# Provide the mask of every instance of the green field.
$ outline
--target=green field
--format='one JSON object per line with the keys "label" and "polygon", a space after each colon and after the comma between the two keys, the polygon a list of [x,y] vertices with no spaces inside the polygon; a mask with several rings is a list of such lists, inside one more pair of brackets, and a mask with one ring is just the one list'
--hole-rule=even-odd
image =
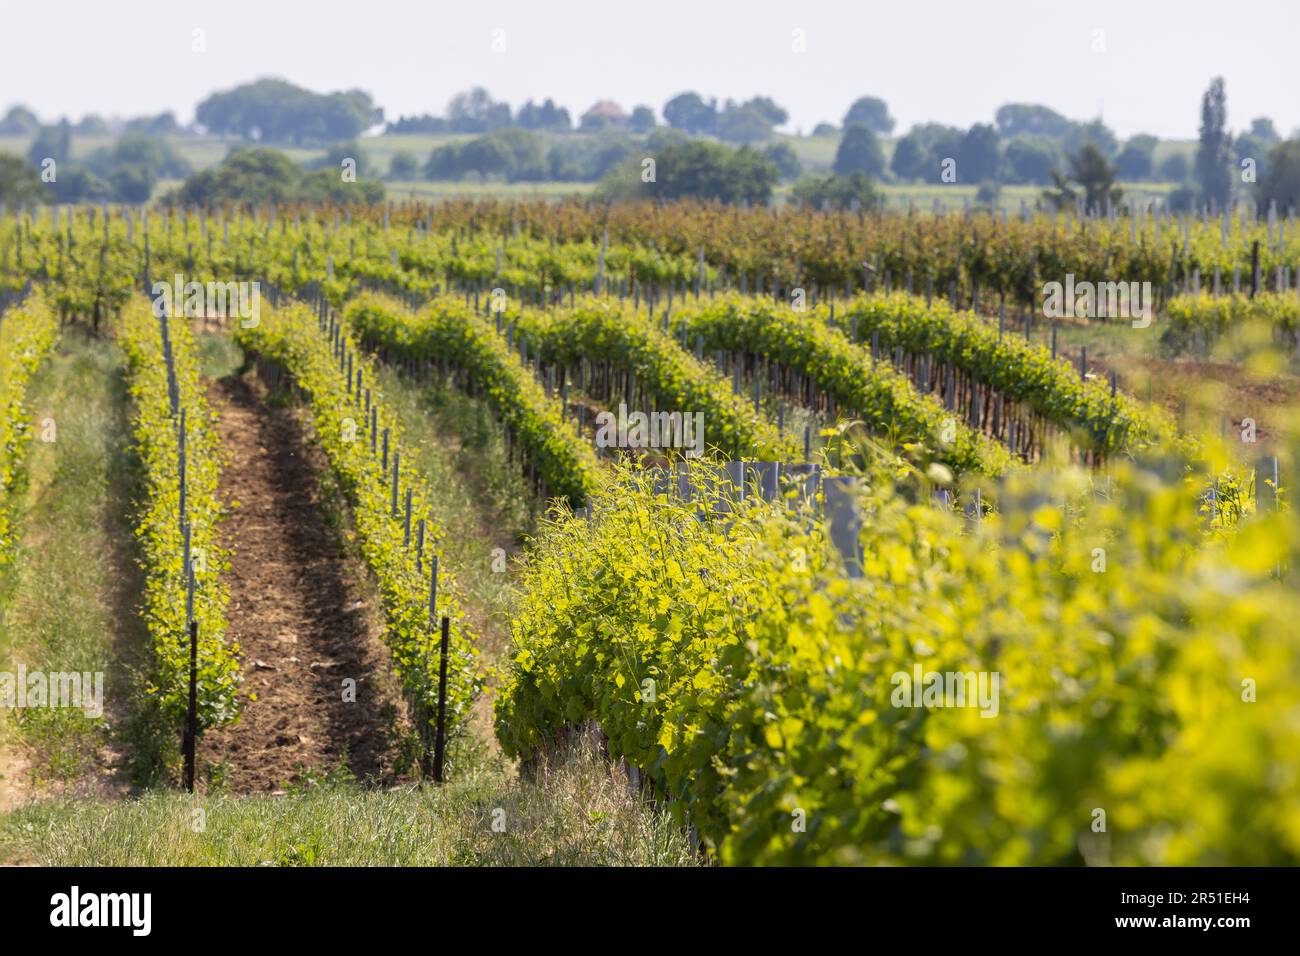
{"label": "green field", "polygon": [[[377,169],[385,170],[399,151],[410,152],[422,164],[436,148],[474,138],[472,133],[387,133],[362,139],[364,153]],[[171,135],[168,142],[196,169],[204,169],[217,164],[234,147],[247,145],[241,138],[208,135]],[[840,143],[839,134],[796,136],[779,134],[772,142],[789,143],[797,154],[806,173],[827,173],[835,161],[835,153]],[[73,135],[73,159],[84,159],[93,152],[112,145],[113,135]],[[1190,161],[1197,145],[1189,140],[1160,140],[1153,155],[1154,163],[1159,164],[1175,152],[1183,152]],[[325,156],[325,149],[274,145],[298,164]],[[26,155],[32,137],[11,137],[0,137],[0,151]],[[556,140],[594,137],[591,133],[540,134],[547,147]],[[898,139],[884,136],[880,141],[887,162],[891,158]],[[1143,188],[1162,193],[1174,187],[1170,183],[1143,183]],[[546,183],[544,191],[551,193],[551,183]],[[476,195],[482,190],[471,190]]]}
{"label": "green field", "polygon": [[[396,200],[438,201],[455,198],[556,199],[574,195],[585,196],[591,192],[595,183],[569,182],[513,182],[468,179],[459,181],[386,181],[389,198]],[[409,152],[423,165],[433,149],[472,138],[472,134],[450,133],[442,134],[386,134],[362,139],[363,154],[381,178],[397,152]],[[879,185],[889,208],[903,210],[910,207],[929,211],[937,200],[950,208],[960,208],[965,201],[975,204],[976,185],[884,182]],[[234,137],[204,136],[168,136],[173,148],[197,170],[217,165],[232,148],[248,144]],[[777,136],[774,141],[791,144],[808,174],[830,173],[839,141],[838,133],[813,136]],[[1042,196],[1042,186],[1008,185],[1002,188],[998,206],[1009,213],[1018,212],[1022,199],[1031,205]],[[1141,199],[1164,197],[1178,187],[1174,182],[1122,183],[1126,197]],[[97,150],[111,146],[113,136],[73,136],[72,157],[81,161]],[[1155,149],[1154,160],[1157,164],[1176,151],[1192,156],[1196,145],[1189,141],[1161,141]],[[297,163],[308,163],[323,157],[326,150],[275,145]],[[25,156],[31,137],[4,136],[0,138],[0,151]],[[566,134],[541,134],[545,143],[595,135],[577,132]],[[155,186],[155,199],[179,185],[166,179]],[[892,157],[897,138],[881,138],[886,161]],[[777,188],[777,198],[782,201],[790,196],[790,183]]]}

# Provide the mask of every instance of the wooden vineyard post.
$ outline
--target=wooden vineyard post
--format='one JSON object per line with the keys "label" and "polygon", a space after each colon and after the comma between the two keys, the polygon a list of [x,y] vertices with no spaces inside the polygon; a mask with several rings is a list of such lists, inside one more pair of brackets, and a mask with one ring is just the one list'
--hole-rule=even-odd
{"label": "wooden vineyard post", "polygon": [[1252,247],[1252,282],[1250,294],[1250,298],[1254,299],[1260,290],[1260,285],[1261,277],[1260,270],[1259,253],[1260,245],[1259,240],[1254,240]]}
{"label": "wooden vineyard post", "polygon": [[1255,472],[1255,486],[1256,514],[1265,514],[1278,508],[1278,490],[1280,482],[1279,462],[1276,456],[1267,456],[1262,458],[1256,463]]}
{"label": "wooden vineyard post", "polygon": [[823,479],[822,486],[825,496],[825,517],[829,527],[829,536],[833,545],[843,558],[848,576],[852,578],[863,577],[863,556],[858,536],[863,519],[855,497],[859,479],[851,477],[835,477]]}
{"label": "wooden vineyard post", "polygon": [[197,739],[197,663],[198,621],[191,618],[189,626],[190,655],[187,718],[183,744],[185,788],[188,792],[193,793],[195,788],[196,747]]}
{"label": "wooden vineyard post", "polygon": [[[418,715],[421,728],[420,735],[424,748],[421,758],[422,776],[431,776],[433,759],[436,748],[436,718],[434,739],[431,741],[428,734],[427,713],[422,707]],[[439,556],[431,553],[428,604],[428,617],[430,629],[438,626],[437,602],[439,571]]]}
{"label": "wooden vineyard post", "polygon": [[438,700],[435,733],[435,745],[433,769],[433,778],[435,783],[439,784],[443,782],[445,743],[446,697],[447,677],[447,662],[449,646],[449,617],[443,616],[441,620],[441,629]]}

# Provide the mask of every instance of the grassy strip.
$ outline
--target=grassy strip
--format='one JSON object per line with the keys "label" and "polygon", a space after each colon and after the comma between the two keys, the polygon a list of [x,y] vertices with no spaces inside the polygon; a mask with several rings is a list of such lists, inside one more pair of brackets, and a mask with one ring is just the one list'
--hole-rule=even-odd
{"label": "grassy strip", "polygon": [[[578,750],[570,759],[543,766],[534,779],[516,779],[496,760],[480,757],[474,765],[458,754],[459,772],[444,786],[388,792],[360,789],[346,782],[329,781],[291,791],[286,797],[226,797],[157,793],[121,803],[64,800],[43,803],[0,818],[0,863],[37,863],[50,866],[524,866],[677,866],[691,863],[686,837],[664,813],[637,800],[601,754]],[[203,810],[206,827],[197,833],[192,821]]]}
{"label": "grassy strip", "polygon": [[[445,535],[430,506],[431,494],[405,453],[406,438],[377,385],[374,365],[360,354],[347,331],[339,325],[327,329],[306,305],[293,304],[274,310],[263,305],[260,321],[253,327],[236,329],[236,341],[247,351],[281,364],[307,395],[314,428],[349,501],[364,558],[379,584],[394,669],[415,711],[421,735],[430,737],[438,703],[439,637],[429,609],[432,558],[442,554]],[[460,590],[453,572],[442,561],[437,588],[437,615],[451,618],[452,656],[448,663],[448,729],[460,729],[482,685],[474,635],[463,613]],[[355,378],[345,377],[349,366],[360,372],[381,434],[386,428],[389,434],[387,467],[371,449],[382,449],[384,440],[372,432]],[[392,507],[393,461],[397,461],[399,489],[396,516]],[[406,542],[405,496],[409,489],[411,497],[410,541]],[[422,556],[418,554],[417,527],[423,519],[426,529]]]}
{"label": "grassy strip", "polygon": [[[15,711],[17,728],[35,756],[30,762],[37,785],[48,780],[70,783],[101,767],[110,730],[130,702],[126,669],[132,655],[125,639],[135,635],[122,621],[130,595],[129,554],[130,531],[127,502],[130,498],[129,434],[121,352],[111,340],[91,338],[74,328],[63,334],[61,347],[34,381],[29,400],[35,409],[50,413],[57,430],[35,445],[30,456],[30,484],[20,519],[22,530],[12,567],[12,588],[0,626],[0,671],[13,672],[20,658],[30,671],[102,675],[103,699],[89,707],[30,708]],[[58,583],[59,600],[50,600],[50,582]]]}
{"label": "grassy strip", "polygon": [[13,517],[13,500],[21,485],[24,458],[32,433],[27,402],[27,393],[32,377],[56,345],[59,335],[57,319],[42,290],[36,288],[25,301],[0,317],[0,568],[6,566],[12,558],[14,542]]}
{"label": "grassy strip", "polygon": [[431,512],[445,533],[442,544],[446,562],[457,571],[457,580],[472,618],[485,628],[483,653],[490,654],[499,648],[499,637],[507,632],[513,601],[509,559],[533,528],[533,503],[524,478],[507,456],[503,429],[485,403],[448,386],[413,380],[393,368],[380,365],[375,370],[389,410],[401,424],[411,462],[429,489]]}
{"label": "grassy strip", "polygon": [[526,453],[535,461],[540,475],[550,493],[567,497],[574,506],[580,505],[596,482],[599,465],[589,444],[581,439],[565,420],[559,403],[547,396],[543,387],[511,352],[491,324],[455,299],[442,299],[416,315],[393,298],[365,293],[347,304],[344,313],[358,339],[369,348],[386,348],[391,354],[421,361],[444,360],[467,371],[491,405],[512,430]]}
{"label": "grassy strip", "polygon": [[[144,472],[144,496],[136,529],[145,575],[144,613],[155,661],[155,674],[148,692],[158,700],[164,718],[178,726],[187,709],[189,661],[183,533],[180,522],[179,416],[172,414],[160,321],[144,296],[135,296],[123,311],[118,338],[126,355],[133,410],[132,427],[136,450]],[[194,338],[184,319],[168,322],[180,408],[185,411],[186,477],[185,495],[195,582],[194,618],[199,626],[198,718],[200,730],[235,720],[238,712],[237,690],[240,670],[237,647],[225,641],[227,591],[220,576],[227,559],[219,544],[218,524],[224,516],[218,493],[220,452],[214,416],[207,403]]]}

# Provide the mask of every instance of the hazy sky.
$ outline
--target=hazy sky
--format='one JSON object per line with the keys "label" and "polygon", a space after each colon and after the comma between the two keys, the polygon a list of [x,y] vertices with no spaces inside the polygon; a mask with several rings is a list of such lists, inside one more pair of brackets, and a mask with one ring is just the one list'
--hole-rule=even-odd
{"label": "hazy sky", "polygon": [[[1258,0],[1237,4],[1197,0],[1064,3],[1047,0],[936,0],[877,2],[623,2],[572,0],[466,0],[458,3],[333,0],[289,3],[282,0],[72,0],[55,3],[5,1],[0,20],[0,107],[23,102],[45,119],[89,113],[133,115],[171,109],[185,123],[207,93],[271,74],[320,91],[356,87],[369,91],[389,116],[443,111],[452,94],[477,84],[514,105],[550,96],[578,115],[599,98],[660,108],[669,97],[688,88],[721,99],[768,94],[791,112],[790,130],[839,121],[850,102],[863,93],[884,97],[903,131],[913,122],[933,120],[960,126],[991,120],[996,107],[1007,101],[1040,102],[1078,120],[1100,115],[1122,136],[1145,131],[1167,139],[1195,137],[1200,96],[1214,74],[1226,79],[1230,126],[1240,130],[1256,115],[1271,116],[1283,136],[1300,126],[1300,0]],[[207,52],[192,51],[195,29],[203,29]],[[504,52],[493,52],[494,30],[504,31]],[[794,52],[796,31],[803,31],[805,52]]]}

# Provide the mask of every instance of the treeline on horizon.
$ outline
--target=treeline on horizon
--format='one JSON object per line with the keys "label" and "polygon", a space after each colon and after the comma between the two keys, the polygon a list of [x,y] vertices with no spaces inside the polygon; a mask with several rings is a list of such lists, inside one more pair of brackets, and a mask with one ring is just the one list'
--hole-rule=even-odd
{"label": "treeline on horizon", "polygon": [[[374,203],[385,198],[381,180],[597,183],[595,197],[602,200],[703,198],[730,203],[769,203],[781,182],[791,183],[791,199],[818,207],[869,207],[879,203],[881,182],[978,185],[977,202],[995,205],[1002,185],[1045,186],[1038,205],[1099,207],[1123,202],[1119,182],[1162,182],[1176,185],[1166,204],[1176,211],[1243,201],[1286,208],[1300,203],[1300,130],[1285,142],[1269,117],[1258,117],[1239,135],[1227,130],[1224,84],[1216,79],[1202,99],[1200,136],[1194,161],[1178,150],[1155,162],[1158,138],[1141,133],[1122,141],[1099,119],[1080,123],[1040,104],[1008,103],[997,109],[993,123],[978,123],[965,130],[938,123],[919,123],[897,139],[888,159],[882,143],[897,127],[884,99],[863,95],[850,106],[839,127],[819,123],[813,134],[840,136],[829,176],[807,175],[796,149],[775,134],[789,114],[769,96],[721,103],[687,91],[662,106],[662,124],[651,107],[637,104],[630,112],[601,99],[577,119],[550,99],[513,108],[477,87],[454,96],[443,115],[404,116],[385,124],[384,110],[362,89],[319,94],[282,80],[264,79],[212,94],[197,106],[195,124],[183,128],[170,113],[111,122],[96,115],[44,125],[31,110],[16,104],[0,120],[0,135],[33,137],[25,159],[0,154],[0,202],[148,201],[160,180],[185,180],[166,200],[200,204],[279,201]],[[468,137],[434,147],[424,158],[405,148],[393,153],[386,169],[379,169],[358,138],[381,127],[391,134],[462,134]],[[173,137],[206,133],[243,140],[215,167],[197,172],[174,150]],[[114,135],[119,139],[79,161],[71,160],[72,136]],[[273,147],[327,148],[323,157],[301,167]]]}

